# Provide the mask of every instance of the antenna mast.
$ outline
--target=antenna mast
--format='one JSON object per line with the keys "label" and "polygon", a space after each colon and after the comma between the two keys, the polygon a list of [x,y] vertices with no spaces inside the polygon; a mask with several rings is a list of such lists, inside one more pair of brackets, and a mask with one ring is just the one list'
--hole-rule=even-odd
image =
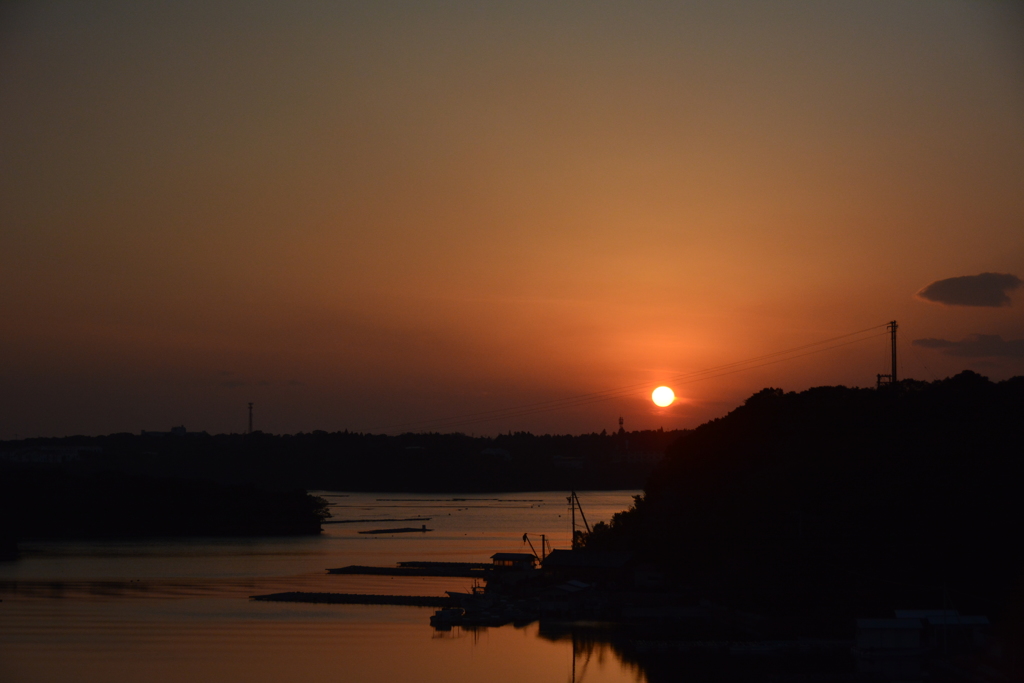
{"label": "antenna mast", "polygon": [[252,434],[253,430],[253,402],[248,402],[248,434]]}

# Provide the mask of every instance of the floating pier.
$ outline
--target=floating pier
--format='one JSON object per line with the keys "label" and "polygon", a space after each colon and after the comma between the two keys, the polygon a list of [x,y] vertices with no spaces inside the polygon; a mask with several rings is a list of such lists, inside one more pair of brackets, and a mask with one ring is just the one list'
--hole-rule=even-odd
{"label": "floating pier", "polygon": [[493,563],[481,562],[463,562],[441,561],[407,561],[403,562],[398,562],[398,567],[407,568],[444,568],[475,569],[484,570],[494,567]]}
{"label": "floating pier", "polygon": [[449,597],[386,595],[334,593],[298,592],[284,592],[273,594],[250,596],[250,599],[258,601],[304,603],[332,604],[392,605],[442,608],[457,606],[457,601]]}
{"label": "floating pier", "polygon": [[489,575],[491,565],[478,563],[405,562],[396,567],[382,567],[353,565],[339,568],[331,568],[326,571],[330,574],[391,576],[422,577],[484,578]]}
{"label": "floating pier", "polygon": [[432,517],[412,517],[408,518],[394,518],[372,519],[355,519],[333,520],[324,520],[321,524],[346,524],[369,523],[388,523],[397,522],[420,521],[430,521]]}
{"label": "floating pier", "polygon": [[425,532],[432,531],[432,529],[428,529],[425,524],[419,528],[411,527],[395,528],[379,529],[359,531],[356,533],[361,534],[387,534],[404,533]]}

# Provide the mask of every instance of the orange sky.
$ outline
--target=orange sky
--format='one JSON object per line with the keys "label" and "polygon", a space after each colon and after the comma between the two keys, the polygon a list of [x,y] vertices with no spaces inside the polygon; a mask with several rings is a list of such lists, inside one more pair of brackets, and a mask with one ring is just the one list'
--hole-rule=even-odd
{"label": "orange sky", "polygon": [[610,431],[622,414],[629,428],[696,426],[767,385],[796,390],[819,384],[871,385],[888,367],[884,338],[676,388],[683,401],[659,411],[647,396],[666,377],[769,353],[898,319],[903,375],[932,380],[970,367],[997,380],[1024,372],[1024,357],[1015,351],[970,357],[911,345],[913,339],[961,340],[975,334],[1024,338],[1024,292],[1011,292],[1011,306],[946,306],[913,296],[932,281],[987,272],[1024,274],[1024,6],[1016,2],[909,2],[508,3],[166,3],[32,4],[0,10],[0,438],[186,427],[214,432],[242,430],[248,400],[256,403],[256,426],[267,431],[381,430],[645,382],[651,385],[613,401],[457,427],[470,433]]}

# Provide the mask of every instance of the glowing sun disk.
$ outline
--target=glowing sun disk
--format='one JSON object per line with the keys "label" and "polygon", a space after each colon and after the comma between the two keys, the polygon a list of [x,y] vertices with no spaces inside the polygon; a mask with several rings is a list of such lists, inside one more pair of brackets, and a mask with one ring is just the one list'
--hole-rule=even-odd
{"label": "glowing sun disk", "polygon": [[675,399],[675,395],[672,389],[666,386],[660,386],[652,392],[652,399],[655,404],[660,407],[666,407],[672,404]]}

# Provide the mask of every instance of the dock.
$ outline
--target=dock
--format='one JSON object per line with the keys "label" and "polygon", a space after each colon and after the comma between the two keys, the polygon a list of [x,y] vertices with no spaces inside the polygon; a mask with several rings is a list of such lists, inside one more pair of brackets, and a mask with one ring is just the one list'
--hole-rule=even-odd
{"label": "dock", "polygon": [[397,567],[383,567],[355,565],[337,568],[331,568],[327,570],[328,574],[423,577],[486,578],[489,574],[491,565],[479,563],[435,562],[403,562]]}
{"label": "dock", "polygon": [[432,531],[432,529],[428,529],[424,524],[419,528],[411,527],[393,528],[379,529],[358,531],[357,534],[386,534],[405,533],[424,532]]}
{"label": "dock", "polygon": [[264,595],[250,596],[250,599],[257,601],[326,604],[392,605],[442,608],[456,606],[457,602],[449,597],[358,594],[340,593],[294,592],[283,592]]}
{"label": "dock", "polygon": [[446,568],[475,569],[484,570],[494,567],[493,563],[483,562],[464,562],[442,561],[406,561],[397,563],[399,567],[408,568]]}
{"label": "dock", "polygon": [[410,517],[408,518],[393,518],[371,519],[353,519],[335,520],[331,519],[320,522],[322,524],[347,524],[370,523],[390,523],[397,522],[420,521],[430,521],[432,517]]}

